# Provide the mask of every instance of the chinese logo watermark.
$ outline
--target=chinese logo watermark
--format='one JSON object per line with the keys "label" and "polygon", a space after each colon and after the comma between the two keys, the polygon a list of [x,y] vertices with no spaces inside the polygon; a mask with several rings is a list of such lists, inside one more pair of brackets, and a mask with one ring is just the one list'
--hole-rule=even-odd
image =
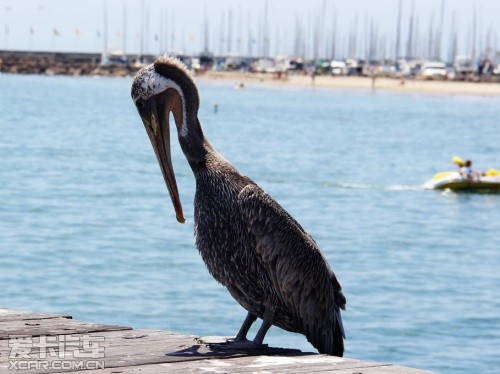
{"label": "chinese logo watermark", "polygon": [[79,369],[83,370],[94,369],[104,369],[105,348],[103,344],[106,339],[102,336],[91,336],[87,334],[85,335],[60,335],[52,336],[10,335],[8,345],[10,349],[9,358],[9,370],[36,370],[49,369],[54,370],[58,369],[71,370]]}

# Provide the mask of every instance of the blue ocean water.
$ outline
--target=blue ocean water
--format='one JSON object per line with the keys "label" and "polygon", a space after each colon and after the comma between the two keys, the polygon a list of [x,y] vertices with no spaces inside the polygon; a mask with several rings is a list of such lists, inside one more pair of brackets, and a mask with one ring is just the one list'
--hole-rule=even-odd
{"label": "blue ocean water", "polygon": [[[475,168],[500,167],[500,107],[498,98],[268,87],[253,85],[237,91],[230,84],[199,83],[202,100],[200,116],[207,137],[243,174],[248,175],[285,207],[314,237],[334,269],[349,302],[344,317],[347,357],[401,364],[448,373],[495,372],[500,365],[500,195],[444,193],[420,189],[420,185],[436,172],[453,169],[450,159],[454,155],[473,159]],[[173,136],[173,160],[187,224],[178,224],[152,148],[129,96],[131,79],[116,79],[0,75],[0,306],[73,315],[77,319],[175,331],[197,335],[234,335],[246,313],[210,276],[193,244],[193,208],[194,178]],[[273,327],[265,340],[270,344],[315,351],[302,335],[288,333]]]}

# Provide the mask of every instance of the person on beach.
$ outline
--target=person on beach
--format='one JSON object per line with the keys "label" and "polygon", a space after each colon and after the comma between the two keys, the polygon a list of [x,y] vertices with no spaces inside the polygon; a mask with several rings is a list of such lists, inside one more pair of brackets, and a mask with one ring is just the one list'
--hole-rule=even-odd
{"label": "person on beach", "polygon": [[315,81],[316,71],[315,67],[311,67],[309,73],[309,74],[311,78],[311,83],[313,87],[315,85]]}

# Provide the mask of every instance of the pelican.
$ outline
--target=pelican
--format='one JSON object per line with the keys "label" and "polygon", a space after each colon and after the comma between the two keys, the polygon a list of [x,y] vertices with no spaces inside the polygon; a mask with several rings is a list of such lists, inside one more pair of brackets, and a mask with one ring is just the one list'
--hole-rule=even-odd
{"label": "pelican", "polygon": [[[151,142],[158,161],[174,207],[177,221],[181,223],[185,222],[171,159],[169,129],[169,117],[172,112],[181,148],[193,172],[196,182],[196,189],[194,201],[194,228],[197,247],[211,275],[226,288],[232,296],[248,313],[236,337],[223,343],[229,349],[246,350],[260,347],[269,328],[274,325],[291,332],[302,333],[320,353],[342,356],[344,351],[344,332],[340,310],[345,308],[346,301],[337,278],[313,239],[281,206],[248,177],[242,175],[221,155],[214,149],[205,137],[198,117],[199,101],[198,90],[186,67],[176,58],[160,57],[152,64],[141,69],[134,78],[131,95]],[[263,319],[254,340],[247,340],[247,333],[257,318]]]}

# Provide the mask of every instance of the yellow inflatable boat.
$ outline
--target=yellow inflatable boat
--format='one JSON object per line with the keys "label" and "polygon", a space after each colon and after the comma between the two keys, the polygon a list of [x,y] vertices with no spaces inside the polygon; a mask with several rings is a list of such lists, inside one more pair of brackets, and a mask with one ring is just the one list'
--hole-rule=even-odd
{"label": "yellow inflatable boat", "polygon": [[[484,172],[473,172],[471,176],[467,177],[458,172],[450,171],[437,173],[433,178],[424,183],[423,187],[427,189],[433,189],[444,190],[448,189],[452,190],[471,191],[481,190],[482,191],[500,191],[500,170],[495,169],[491,169]],[[451,161],[461,168],[466,164],[461,158],[455,156]]]}

